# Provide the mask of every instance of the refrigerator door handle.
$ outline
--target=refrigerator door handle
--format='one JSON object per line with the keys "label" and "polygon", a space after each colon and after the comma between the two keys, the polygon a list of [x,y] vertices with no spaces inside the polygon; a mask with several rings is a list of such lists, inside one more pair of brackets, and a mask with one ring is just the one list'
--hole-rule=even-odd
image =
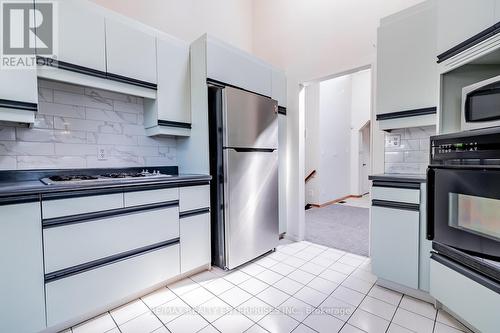
{"label": "refrigerator door handle", "polygon": [[266,148],[237,148],[229,147],[229,149],[232,149],[236,151],[237,152],[256,152],[271,153],[277,150],[278,149]]}

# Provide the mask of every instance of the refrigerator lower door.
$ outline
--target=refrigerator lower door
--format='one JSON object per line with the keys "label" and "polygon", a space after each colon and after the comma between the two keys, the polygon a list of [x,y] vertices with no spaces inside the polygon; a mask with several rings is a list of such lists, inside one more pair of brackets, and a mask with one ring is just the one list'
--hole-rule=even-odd
{"label": "refrigerator lower door", "polygon": [[227,269],[232,269],[245,263],[273,249],[278,245],[279,239],[278,181],[278,152],[239,152],[233,149],[224,149],[224,188],[225,196],[224,210],[225,240],[226,249],[225,256],[225,265]]}

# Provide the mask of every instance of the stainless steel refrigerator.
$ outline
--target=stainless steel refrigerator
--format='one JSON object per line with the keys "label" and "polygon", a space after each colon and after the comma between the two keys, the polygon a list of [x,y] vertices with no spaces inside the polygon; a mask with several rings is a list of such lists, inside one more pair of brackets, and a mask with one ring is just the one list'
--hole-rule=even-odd
{"label": "stainless steel refrigerator", "polygon": [[276,248],[279,240],[278,189],[278,109],[277,102],[268,97],[215,83],[208,83],[210,140],[210,166],[213,179],[211,187],[212,241],[212,263],[224,269],[233,269]]}

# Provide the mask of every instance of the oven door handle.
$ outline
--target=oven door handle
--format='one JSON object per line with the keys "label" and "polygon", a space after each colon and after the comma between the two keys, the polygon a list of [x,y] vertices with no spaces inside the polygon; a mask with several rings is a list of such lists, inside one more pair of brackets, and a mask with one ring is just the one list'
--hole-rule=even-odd
{"label": "oven door handle", "polygon": [[435,235],[434,234],[434,228],[435,222],[434,224],[435,206],[435,172],[432,168],[428,168],[427,173],[427,221],[426,230],[427,228],[426,234],[427,232],[426,238],[429,240],[433,240]]}

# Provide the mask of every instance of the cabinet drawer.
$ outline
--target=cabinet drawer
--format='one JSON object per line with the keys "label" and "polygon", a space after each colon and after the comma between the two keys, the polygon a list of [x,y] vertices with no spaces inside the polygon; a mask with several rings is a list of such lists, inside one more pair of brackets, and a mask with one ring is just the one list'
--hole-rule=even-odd
{"label": "cabinet drawer", "polygon": [[206,208],[210,207],[210,185],[204,185],[202,186],[184,187],[180,188],[179,193],[179,201],[180,211],[184,212],[197,209]]}
{"label": "cabinet drawer", "polygon": [[56,226],[44,229],[43,234],[44,240],[45,272],[49,273],[136,249],[179,237],[179,214],[177,205],[158,209],[138,211],[134,213],[61,226]]}
{"label": "cabinet drawer", "polygon": [[210,264],[211,259],[210,236],[210,213],[204,214],[185,217],[180,219],[180,244],[181,266],[181,273],[185,273],[201,266]]}
{"label": "cabinet drawer", "polygon": [[408,189],[388,187],[384,187],[372,186],[372,200],[378,200],[389,201],[416,204],[420,203],[420,189]]}
{"label": "cabinet drawer", "polygon": [[42,215],[43,219],[53,218],[80,214],[94,212],[108,210],[122,208],[123,206],[123,193],[91,196],[85,196],[73,198],[50,200],[42,200]]}
{"label": "cabinet drawer", "polygon": [[125,298],[144,291],[149,288],[161,283],[179,274],[179,244],[169,246],[106,265],[55,281],[46,284],[47,324],[50,326],[99,311],[103,311],[121,301]]}
{"label": "cabinet drawer", "polygon": [[150,190],[144,191],[132,192],[128,192],[124,193],[124,203],[125,207],[135,206],[162,202],[175,201],[179,199],[179,188],[168,188],[166,189]]}
{"label": "cabinet drawer", "polygon": [[418,211],[405,210],[377,207],[371,207],[371,253],[373,272],[377,277],[416,289],[418,288],[419,268],[419,221],[420,215]]}

